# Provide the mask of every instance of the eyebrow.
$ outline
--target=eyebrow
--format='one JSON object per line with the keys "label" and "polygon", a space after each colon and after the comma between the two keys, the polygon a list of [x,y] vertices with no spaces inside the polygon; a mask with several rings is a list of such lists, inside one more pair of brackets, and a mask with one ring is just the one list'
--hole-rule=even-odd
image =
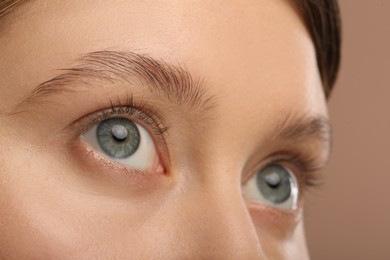
{"label": "eyebrow", "polygon": [[313,139],[321,142],[322,145],[329,151],[331,147],[331,125],[328,118],[325,116],[320,115],[314,116],[305,115],[299,116],[298,114],[288,113],[283,120],[279,121],[274,130],[272,134],[271,139],[276,139],[291,140],[297,142],[309,139]]}
{"label": "eyebrow", "polygon": [[54,95],[69,92],[80,91],[83,86],[95,85],[96,81],[121,82],[133,85],[141,85],[149,89],[150,92],[165,97],[171,102],[199,113],[203,113],[213,107],[213,97],[207,94],[204,85],[203,79],[199,78],[194,78],[191,74],[184,66],[168,64],[167,62],[153,58],[149,56],[132,52],[116,51],[98,51],[86,54],[76,61],[74,66],[68,68],[60,69],[61,74],[40,84],[28,94],[26,98],[14,109],[14,111],[27,103],[33,102],[45,97],[48,98]]}

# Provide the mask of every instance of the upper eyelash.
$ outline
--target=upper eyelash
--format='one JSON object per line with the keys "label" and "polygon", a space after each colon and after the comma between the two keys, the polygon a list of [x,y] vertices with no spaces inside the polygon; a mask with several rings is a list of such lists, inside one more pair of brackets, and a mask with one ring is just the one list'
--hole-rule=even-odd
{"label": "upper eyelash", "polygon": [[147,110],[147,104],[142,101],[138,102],[135,101],[132,95],[127,97],[124,103],[120,100],[119,96],[114,102],[112,99],[109,99],[109,108],[101,111],[96,114],[89,122],[85,130],[89,129],[92,126],[98,124],[104,120],[109,118],[114,115],[125,115],[130,117],[134,117],[146,124],[152,130],[155,135],[161,135],[167,132],[169,128],[163,125],[160,119],[154,113],[150,112],[150,108]]}
{"label": "upper eyelash", "polygon": [[[325,166],[318,163],[318,159],[313,156],[309,156],[305,154],[299,153],[284,153],[284,156],[275,156],[267,165],[286,163],[292,164],[298,170],[300,175],[298,179],[301,179],[301,183],[303,184],[303,192],[307,188],[311,188],[321,186],[323,182],[323,176],[319,171]],[[291,171],[294,173],[295,175],[295,171]]]}
{"label": "upper eyelash", "polygon": [[298,167],[298,169],[302,172],[303,176],[303,181],[305,185],[305,187],[317,187],[322,185],[323,183],[323,175],[319,173],[323,169],[324,165],[322,164],[318,164],[317,160],[313,157],[308,156],[304,156],[301,154],[294,154],[290,159],[291,162]]}

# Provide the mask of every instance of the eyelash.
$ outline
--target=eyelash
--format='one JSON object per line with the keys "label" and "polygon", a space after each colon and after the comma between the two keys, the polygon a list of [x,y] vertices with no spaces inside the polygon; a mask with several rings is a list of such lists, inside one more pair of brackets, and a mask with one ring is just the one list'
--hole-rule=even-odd
{"label": "eyelash", "polygon": [[141,125],[145,125],[151,129],[152,133],[156,136],[160,136],[167,132],[169,128],[165,126],[155,112],[151,111],[152,107],[142,101],[138,102],[135,101],[132,95],[126,98],[125,102],[122,102],[118,96],[116,102],[109,98],[109,108],[96,113],[89,119],[82,129],[82,133],[84,133],[93,126],[98,124],[106,119],[110,118],[116,115],[119,116],[127,116],[134,120],[134,118],[139,121],[140,121]]}
{"label": "eyelash", "polygon": [[[300,189],[302,193],[303,193],[309,189],[318,187],[322,185],[323,181],[323,176],[320,172],[324,166],[324,165],[318,163],[318,159],[310,154],[306,154],[302,152],[279,152],[276,154],[270,156],[270,162],[266,165],[278,164],[290,169],[292,173],[294,173],[300,184]],[[289,164],[286,167],[285,164]]]}

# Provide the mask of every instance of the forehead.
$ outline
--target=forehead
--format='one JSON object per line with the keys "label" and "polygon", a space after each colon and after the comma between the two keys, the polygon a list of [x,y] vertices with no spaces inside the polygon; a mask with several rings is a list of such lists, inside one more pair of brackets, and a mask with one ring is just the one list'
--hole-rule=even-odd
{"label": "forehead", "polygon": [[[55,75],[54,69],[66,67],[81,55],[89,52],[108,49],[141,52],[167,61],[184,65],[195,75],[205,79],[209,92],[221,100],[220,113],[229,112],[232,117],[244,117],[250,113],[250,117],[261,118],[260,122],[290,111],[318,114],[326,114],[325,102],[315,60],[314,48],[302,22],[289,1],[281,0],[270,1],[266,0],[241,1],[235,0],[213,1],[83,1],[70,0],[68,1],[34,1],[30,4],[23,6],[25,10],[13,20],[4,36],[0,38],[0,56],[3,57],[0,66],[12,72],[2,76],[5,85],[12,81],[12,86],[4,87],[4,94],[19,91],[21,98],[28,89]],[[24,71],[23,76],[17,71]]]}

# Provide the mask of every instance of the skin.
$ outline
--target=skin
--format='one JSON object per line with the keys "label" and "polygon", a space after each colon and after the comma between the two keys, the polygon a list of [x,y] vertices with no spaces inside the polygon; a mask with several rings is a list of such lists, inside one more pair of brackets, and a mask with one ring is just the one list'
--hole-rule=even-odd
{"label": "skin", "polygon": [[[299,16],[291,3],[283,0],[165,1],[38,1],[24,5],[8,17],[0,38],[0,203],[0,256],[9,259],[308,259],[302,221],[303,194],[299,198],[299,207],[294,210],[282,210],[260,202],[247,199],[243,195],[245,182],[257,168],[265,164],[269,155],[283,151],[288,140],[269,140],[278,123],[290,115],[327,117],[326,103],[317,68],[313,44]],[[99,50],[125,51],[145,54],[168,63],[184,65],[194,78],[203,78],[204,90],[214,101],[208,111],[196,114],[178,104],[168,103],[138,86],[119,82],[95,82],[99,87],[68,92],[34,102],[23,102],[32,90],[41,83],[59,74],[58,69],[70,67],[83,54]],[[109,100],[124,99],[130,94],[154,105],[170,128],[162,137],[164,142],[155,145],[160,157],[152,174],[140,174],[104,160],[87,150],[77,123],[87,115],[109,107]],[[308,139],[288,145],[298,150],[303,148],[322,165],[326,159],[327,150],[315,140]]]}

